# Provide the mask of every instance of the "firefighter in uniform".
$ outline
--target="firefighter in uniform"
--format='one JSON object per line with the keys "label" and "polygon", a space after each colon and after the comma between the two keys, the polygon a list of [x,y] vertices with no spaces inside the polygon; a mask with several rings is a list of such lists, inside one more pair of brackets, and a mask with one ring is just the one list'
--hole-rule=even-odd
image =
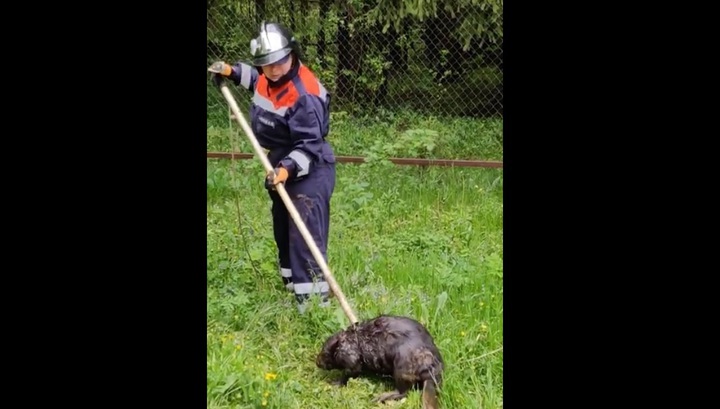
{"label": "firefighter in uniform", "polygon": [[327,262],[330,202],[335,186],[335,156],[332,148],[326,140],[330,117],[329,108],[330,96],[325,88],[307,66],[302,63],[299,45],[290,31],[280,24],[263,22],[260,27],[258,37],[251,41],[252,64],[238,62],[232,65],[219,61],[212,64],[213,80],[217,85],[225,78],[253,93],[250,115],[252,129],[260,145],[268,151],[268,159],[276,172],[267,175],[265,184],[272,202],[272,223],[278,252],[280,275],[287,289],[295,294],[300,312],[305,310],[307,301],[313,293],[320,295],[321,305],[328,305],[329,286],[304,239],[290,217],[282,200],[274,189],[274,185],[284,181],[286,190],[321,253]]}

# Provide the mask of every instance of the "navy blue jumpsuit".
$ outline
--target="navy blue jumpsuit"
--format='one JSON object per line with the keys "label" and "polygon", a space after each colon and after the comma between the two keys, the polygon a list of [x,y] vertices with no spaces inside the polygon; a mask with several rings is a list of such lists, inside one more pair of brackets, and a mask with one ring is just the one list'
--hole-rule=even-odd
{"label": "navy blue jumpsuit", "polygon": [[[305,65],[296,61],[288,74],[273,84],[253,66],[240,62],[235,64],[230,78],[237,86],[241,86],[254,93],[250,111],[251,127],[260,145],[268,151],[268,158],[273,168],[281,164],[288,170],[289,176],[285,186],[289,196],[320,251],[327,262],[330,202],[335,186],[335,156],[332,148],[326,139],[329,129],[329,94],[317,78]],[[275,241],[277,245],[280,271],[287,288],[293,290],[300,305],[312,294],[320,294],[323,302],[327,303],[329,288],[317,263],[277,192],[268,191],[272,202],[272,217]]]}

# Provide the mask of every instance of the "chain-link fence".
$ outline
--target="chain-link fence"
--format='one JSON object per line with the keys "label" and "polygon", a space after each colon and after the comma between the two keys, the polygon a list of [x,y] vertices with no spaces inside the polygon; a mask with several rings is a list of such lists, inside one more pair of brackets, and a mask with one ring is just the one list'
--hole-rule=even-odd
{"label": "chain-link fence", "polygon": [[[217,60],[233,63],[238,61],[250,62],[249,45],[262,20],[277,21],[291,29],[300,43],[304,54],[303,62],[310,67],[333,95],[333,111],[345,111],[362,114],[378,109],[389,111],[411,110],[431,115],[486,117],[503,117],[502,0],[447,0],[438,5],[433,0],[420,5],[408,0],[389,1],[349,0],[207,0],[207,55],[208,65]],[[208,124],[228,124],[228,107],[221,95],[208,80]],[[243,109],[249,98],[237,100]]]}

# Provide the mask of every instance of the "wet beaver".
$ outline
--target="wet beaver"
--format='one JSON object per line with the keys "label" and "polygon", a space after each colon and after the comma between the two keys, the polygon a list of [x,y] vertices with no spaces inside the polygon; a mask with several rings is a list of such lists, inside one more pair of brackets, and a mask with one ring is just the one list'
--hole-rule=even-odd
{"label": "wet beaver", "polygon": [[343,377],[334,383],[344,386],[350,378],[356,377],[363,373],[392,376],[397,390],[384,393],[374,398],[372,402],[382,402],[403,399],[411,387],[421,388],[423,408],[434,409],[438,407],[436,389],[441,386],[444,363],[432,337],[423,325],[412,319],[405,317],[382,315],[376,318],[364,321],[334,334],[327,339],[316,359],[316,364],[319,368],[327,370],[339,369],[344,371]]}

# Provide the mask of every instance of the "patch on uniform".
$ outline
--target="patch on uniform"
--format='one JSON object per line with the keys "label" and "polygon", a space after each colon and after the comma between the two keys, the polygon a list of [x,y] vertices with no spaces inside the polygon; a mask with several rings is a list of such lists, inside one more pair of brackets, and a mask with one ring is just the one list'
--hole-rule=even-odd
{"label": "patch on uniform", "polygon": [[271,127],[271,128],[275,128],[275,122],[264,117],[261,116],[257,119],[265,125]]}

